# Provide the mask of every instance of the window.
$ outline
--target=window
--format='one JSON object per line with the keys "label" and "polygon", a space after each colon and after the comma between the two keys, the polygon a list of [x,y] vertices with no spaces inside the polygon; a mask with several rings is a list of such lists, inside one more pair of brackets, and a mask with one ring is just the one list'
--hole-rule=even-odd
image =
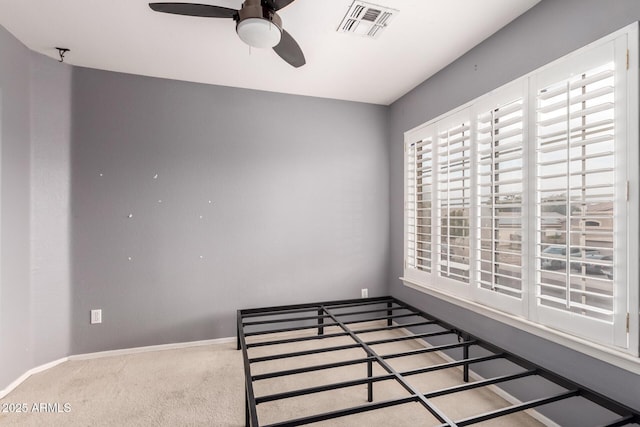
{"label": "window", "polygon": [[470,124],[468,119],[464,113],[461,117],[452,117],[437,130],[437,166],[436,170],[437,178],[437,208],[438,240],[437,245],[438,267],[438,276],[463,283],[469,283],[470,259],[470,216],[471,194],[471,151]]}
{"label": "window", "polygon": [[[626,290],[618,280],[617,287],[612,274],[613,267],[618,261],[624,262],[624,253],[619,261],[613,248],[626,245],[624,236],[615,234],[615,230],[624,226],[615,222],[623,215],[627,200],[616,195],[626,195],[626,176],[616,176],[616,158],[625,157],[624,120],[615,117],[620,109],[624,110],[624,93],[616,93],[617,86],[624,86],[626,63],[615,64],[616,41],[614,41],[542,72],[537,76],[535,89],[536,119],[536,206],[537,300],[539,321],[550,326],[562,321],[564,329],[576,333],[586,328],[601,343],[615,344],[614,329],[616,315],[621,316],[620,323],[626,323]],[[625,336],[618,345],[627,345]],[[616,68],[622,68],[624,72],[616,72]]]}
{"label": "window", "polygon": [[[523,300],[523,239],[525,232],[525,221],[523,221],[524,185],[523,160],[525,151],[523,143],[525,105],[522,86],[504,91],[477,104],[476,112],[476,158],[477,166],[476,227],[477,233],[476,278],[478,287],[486,292],[480,292],[479,298],[489,304],[508,312],[520,314],[523,310],[522,303],[516,303],[511,299]],[[498,297],[494,294],[511,297],[506,299]]]}
{"label": "window", "polygon": [[407,264],[409,268],[420,271],[431,272],[432,252],[431,246],[432,240],[431,221],[432,211],[431,207],[432,187],[432,148],[432,138],[427,138],[411,144],[408,148],[407,159],[407,197],[408,244]]}
{"label": "window", "polygon": [[638,216],[632,198],[637,197],[638,171],[638,67],[629,67],[629,61],[637,64],[637,24],[631,26],[406,133],[405,202],[406,212],[404,281],[514,315],[533,324],[542,325],[637,355],[638,351],[638,263],[630,255],[637,252]]}

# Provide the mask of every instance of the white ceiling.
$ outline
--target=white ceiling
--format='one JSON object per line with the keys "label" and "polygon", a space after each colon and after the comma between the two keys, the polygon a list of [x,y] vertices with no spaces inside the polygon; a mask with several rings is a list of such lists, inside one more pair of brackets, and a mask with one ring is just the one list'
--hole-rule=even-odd
{"label": "white ceiling", "polygon": [[[307,64],[297,70],[284,62],[270,49],[250,49],[236,36],[234,20],[180,16],[153,12],[144,0],[0,0],[0,24],[31,49],[57,59],[57,46],[71,49],[64,61],[79,66],[188,81],[388,105],[443,68],[541,0],[374,0],[370,2],[400,10],[379,38],[371,39],[335,31],[353,0],[298,0],[279,12],[285,29],[295,38],[305,53]],[[187,2],[211,4],[238,9],[243,0],[192,0]]]}

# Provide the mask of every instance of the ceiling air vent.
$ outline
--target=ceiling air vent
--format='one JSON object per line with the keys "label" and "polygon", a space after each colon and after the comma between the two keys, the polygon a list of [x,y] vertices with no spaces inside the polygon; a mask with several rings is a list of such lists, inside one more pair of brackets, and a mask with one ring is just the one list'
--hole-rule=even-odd
{"label": "ceiling air vent", "polygon": [[394,16],[398,13],[398,10],[372,4],[362,1],[354,1],[337,29],[338,32],[347,33],[374,38],[378,37],[386,27]]}

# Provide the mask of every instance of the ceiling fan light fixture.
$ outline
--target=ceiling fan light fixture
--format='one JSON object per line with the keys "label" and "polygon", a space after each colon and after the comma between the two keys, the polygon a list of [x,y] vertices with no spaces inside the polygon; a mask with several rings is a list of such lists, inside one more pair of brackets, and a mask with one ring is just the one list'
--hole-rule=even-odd
{"label": "ceiling fan light fixture", "polygon": [[236,31],[241,40],[250,46],[258,48],[271,48],[279,44],[282,36],[280,28],[269,20],[262,18],[254,17],[256,18],[247,18],[240,21],[237,25]]}

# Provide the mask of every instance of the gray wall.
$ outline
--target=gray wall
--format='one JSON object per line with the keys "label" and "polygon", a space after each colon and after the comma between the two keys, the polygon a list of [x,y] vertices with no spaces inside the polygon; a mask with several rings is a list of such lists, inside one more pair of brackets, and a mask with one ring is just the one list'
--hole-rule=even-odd
{"label": "gray wall", "polygon": [[457,307],[404,286],[398,279],[402,275],[403,251],[403,133],[408,130],[496,88],[601,37],[640,19],[640,3],[636,0],[544,0],[536,6],[443,70],[417,87],[392,105],[390,115],[390,180],[391,260],[389,281],[391,294],[424,309],[449,322],[556,371],[640,410],[640,377],[592,358]]}
{"label": "gray wall", "polygon": [[[312,300],[359,297],[361,288],[368,288],[371,296],[385,294],[389,254],[387,107],[162,80],[71,67],[30,51],[0,27],[1,192],[0,325],[0,390],[31,368],[74,353],[234,336],[235,309]],[[103,308],[104,324],[89,326],[89,309]]]}
{"label": "gray wall", "polygon": [[[389,246],[387,107],[157,79],[79,68],[73,70],[72,187],[72,262],[71,353],[76,353],[233,336],[236,309],[310,301],[360,297],[360,288],[368,288],[371,296],[387,293]],[[103,324],[89,325],[90,309],[103,309]]]}
{"label": "gray wall", "polygon": [[30,263],[29,231],[30,159],[30,82],[29,70],[31,54],[3,29],[0,29],[0,89],[1,102],[0,145],[0,221],[0,362],[0,385],[4,386],[32,367],[33,354],[30,341],[31,333],[29,273]]}
{"label": "gray wall", "polygon": [[31,53],[31,211],[31,275],[32,347],[34,351],[34,363],[38,365],[67,356],[70,344],[70,273],[69,246],[70,176],[71,100],[71,67],[36,53]]}
{"label": "gray wall", "polygon": [[68,218],[69,191],[70,103],[70,67],[31,52],[0,26],[0,160],[0,357],[0,389],[4,387],[34,366],[67,356],[69,348],[69,273],[68,253],[69,237],[65,225]]}

